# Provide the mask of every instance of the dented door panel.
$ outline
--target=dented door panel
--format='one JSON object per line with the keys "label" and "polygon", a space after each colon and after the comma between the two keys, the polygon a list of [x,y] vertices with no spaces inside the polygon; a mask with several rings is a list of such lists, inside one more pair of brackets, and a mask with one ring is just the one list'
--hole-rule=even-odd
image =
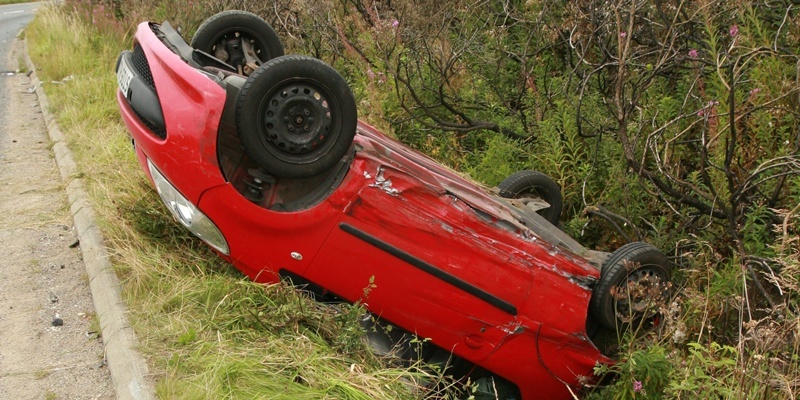
{"label": "dented door panel", "polygon": [[[463,212],[468,206],[455,197],[434,190],[417,180],[379,163],[367,163],[365,174],[372,183],[364,186],[345,209],[338,228],[333,231],[307,273],[309,280],[330,282],[328,289],[350,301],[365,301],[374,314],[423,336],[436,338],[436,344],[474,361],[487,357],[515,327],[519,307],[525,303],[533,277],[529,263],[515,255],[514,249],[487,237],[487,229],[497,229],[487,225],[477,214]],[[506,264],[506,268],[497,268],[498,263]],[[398,301],[405,305],[402,309],[397,307]]]}

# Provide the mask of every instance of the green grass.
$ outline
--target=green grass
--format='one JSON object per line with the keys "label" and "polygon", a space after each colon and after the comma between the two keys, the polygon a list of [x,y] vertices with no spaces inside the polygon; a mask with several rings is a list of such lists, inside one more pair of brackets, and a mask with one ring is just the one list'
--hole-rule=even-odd
{"label": "green grass", "polygon": [[[398,399],[419,397],[418,383],[426,374],[414,369],[391,368],[367,350],[356,324],[360,309],[347,306],[336,308],[320,305],[293,288],[282,284],[266,286],[253,283],[217,257],[203,244],[174,223],[141,172],[115,103],[116,80],[113,70],[118,53],[130,42],[130,38],[102,36],[80,21],[53,8],[43,8],[26,31],[32,56],[68,143],[75,156],[121,281],[133,326],[155,374],[158,396],[169,399],[269,398],[300,399]],[[59,84],[52,82],[74,77]]]}
{"label": "green grass", "polygon": [[0,0],[0,5],[16,4],[21,3],[25,3],[32,2],[29,0]]}

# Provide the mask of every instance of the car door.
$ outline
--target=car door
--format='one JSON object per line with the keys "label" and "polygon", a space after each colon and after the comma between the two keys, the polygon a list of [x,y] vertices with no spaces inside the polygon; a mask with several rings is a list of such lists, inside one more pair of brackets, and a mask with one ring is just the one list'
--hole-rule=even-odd
{"label": "car door", "polygon": [[329,236],[307,271],[307,278],[351,302],[361,301],[376,315],[424,338],[429,338],[437,345],[475,362],[485,358],[502,343],[504,337],[515,332],[519,327],[516,322],[517,308],[524,303],[532,282],[532,270],[509,244],[514,233],[494,223],[459,199],[391,167],[383,166],[378,169],[373,183],[362,188],[346,208],[338,225]]}

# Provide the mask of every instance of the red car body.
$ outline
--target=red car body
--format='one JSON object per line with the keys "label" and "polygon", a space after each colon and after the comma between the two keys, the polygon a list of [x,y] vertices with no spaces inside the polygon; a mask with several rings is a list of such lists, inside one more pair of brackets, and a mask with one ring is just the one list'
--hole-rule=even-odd
{"label": "red car body", "polygon": [[569,387],[576,392],[598,363],[610,363],[587,336],[587,312],[593,285],[599,277],[598,267],[562,246],[552,244],[518,221],[522,211],[470,181],[359,121],[351,155],[338,178],[322,183],[330,186],[310,204],[288,210],[275,206],[292,186],[303,182],[278,181],[259,202],[245,197],[242,180],[247,162],[224,119],[229,91],[225,80],[188,64],[157,35],[158,25],[142,23],[135,34],[135,45],[144,56],[163,115],[164,137],[159,137],[130,104],[135,93],[118,91],[117,97],[122,116],[133,139],[139,161],[152,182],[151,165],[219,229],[229,248],[218,253],[250,278],[259,282],[276,282],[284,272],[310,281],[350,302],[362,300],[370,312],[418,336],[431,339],[434,344],[515,384],[523,399],[569,398]]}

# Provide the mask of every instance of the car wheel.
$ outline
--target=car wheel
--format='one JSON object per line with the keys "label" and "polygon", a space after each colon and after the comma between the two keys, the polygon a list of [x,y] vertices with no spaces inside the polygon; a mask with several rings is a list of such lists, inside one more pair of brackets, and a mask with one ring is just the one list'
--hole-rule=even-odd
{"label": "car wheel", "polygon": [[240,74],[249,75],[261,65],[269,60],[284,55],[284,49],[279,37],[272,27],[264,20],[255,14],[238,10],[229,10],[215,15],[204,21],[198,29],[192,40],[191,47],[203,51],[237,68]]}
{"label": "car wheel", "polygon": [[293,55],[279,57],[269,61],[252,74],[243,85],[237,100],[236,113],[237,129],[246,152],[257,164],[271,174],[282,178],[308,178],[329,170],[346,154],[352,143],[357,123],[357,111],[354,97],[345,79],[333,68],[320,60],[304,56]]}
{"label": "car wheel", "polygon": [[600,281],[594,290],[590,303],[590,315],[605,328],[614,330],[634,322],[642,321],[657,315],[659,306],[666,300],[670,286],[669,281],[671,270],[671,265],[663,253],[651,245],[641,242],[632,242],[621,247],[612,253],[601,269]]}
{"label": "car wheel", "polygon": [[500,197],[508,198],[537,197],[548,203],[550,207],[536,211],[543,217],[553,224],[558,226],[561,212],[563,205],[563,198],[559,185],[551,178],[547,175],[538,171],[530,170],[523,170],[515,173],[509,176],[498,185]]}

